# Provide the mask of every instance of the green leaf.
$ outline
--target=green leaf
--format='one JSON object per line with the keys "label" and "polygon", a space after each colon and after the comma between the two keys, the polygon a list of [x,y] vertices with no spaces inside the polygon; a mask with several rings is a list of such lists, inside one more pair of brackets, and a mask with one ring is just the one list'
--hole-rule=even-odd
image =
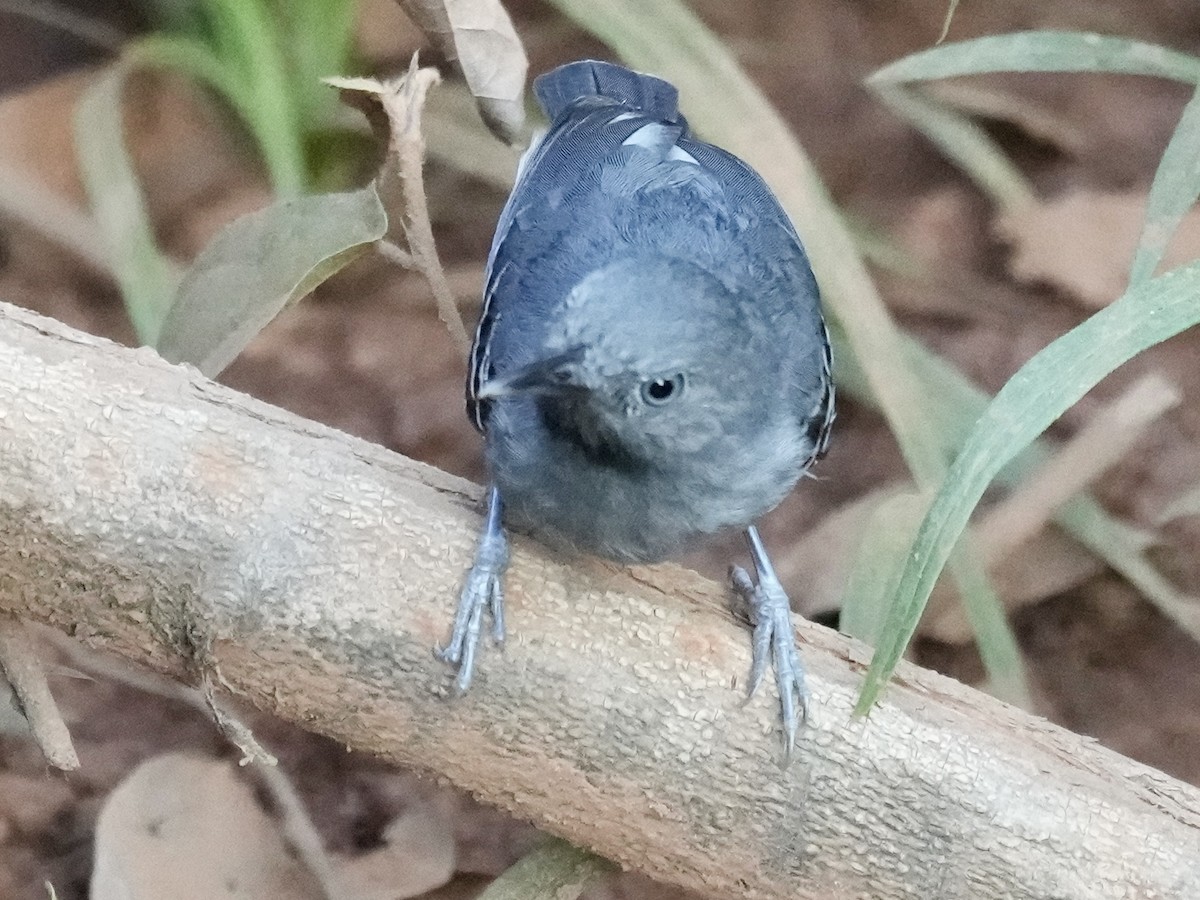
{"label": "green leaf", "polygon": [[226,69],[220,59],[200,40],[185,36],[159,35],[150,35],[136,39],[128,44],[123,53],[123,59],[130,68],[149,67],[173,70],[213,89],[236,109],[246,100],[246,93]]}
{"label": "green leaf", "polygon": [[276,193],[282,197],[296,196],[304,190],[307,179],[304,157],[304,137],[296,93],[284,52],[285,40],[281,24],[262,0],[204,0],[214,31],[214,51],[238,88],[238,112],[253,134],[265,161]]}
{"label": "green leaf", "polygon": [[156,349],[169,361],[191,363],[212,378],[225,368],[275,316],[362,253],[386,233],[387,217],[373,185],[350,193],[316,195],[277,203],[232,222],[202,251],[184,279],[164,323]]}
{"label": "green leaf", "polygon": [[300,119],[312,129],[328,126],[337,104],[337,96],[321,80],[330,76],[347,75],[353,46],[357,4],[354,0],[307,0],[301,3],[284,0],[273,4],[276,16],[282,16],[287,25],[286,32],[292,80]]}
{"label": "green leaf", "polygon": [[1130,275],[1130,285],[1136,285],[1151,277],[1159,264],[1180,222],[1200,196],[1200,87],[1184,110],[1160,162],[1148,196],[1146,216]]}
{"label": "green leaf", "polygon": [[913,493],[901,492],[884,497],[870,514],[846,581],[839,621],[839,631],[872,645],[877,643],[887,608],[887,600],[894,594],[913,535],[928,506],[928,501]]}
{"label": "green leaf", "polygon": [[618,870],[614,864],[557,838],[549,838],[523,857],[489,885],[477,900],[574,900],[595,880]]}
{"label": "green leaf", "polygon": [[159,250],[146,209],[142,193],[124,142],[121,96],[129,66],[118,63],[83,93],[75,110],[74,131],[77,157],[83,182],[93,214],[106,241],[112,267],[127,311],[139,341],[151,345],[156,339],[161,321],[178,282],[178,274],[174,266]]}
{"label": "green leaf", "polygon": [[1046,347],[1025,364],[995,397],[964,444],[920,528],[858,703],[860,712],[870,708],[895,667],[915,629],[936,580],[967,525],[970,514],[992,480],[1026,446],[1109,373],[1140,352],[1200,322],[1200,263],[1193,263],[1131,289],[1122,297]]}
{"label": "green leaf", "polygon": [[879,70],[869,77],[868,83],[900,83],[996,72],[1100,72],[1151,75],[1200,85],[1200,59],[1156,45],[1133,40],[1088,33],[1049,31],[1030,31],[986,37],[939,46],[907,56]]}
{"label": "green leaf", "polygon": [[[1114,519],[1090,494],[1082,493],[1059,508],[1054,519],[1065,531],[1123,576],[1151,602],[1167,615],[1187,628],[1179,613],[1183,601],[1178,590],[1157,571],[1145,555],[1153,540],[1144,531]],[[905,336],[904,352],[925,393],[939,398],[940,402],[931,406],[931,419],[951,454],[963,445],[991,398],[945,361],[924,348],[916,339]],[[839,361],[839,387],[869,407],[874,404],[864,376],[850,352],[842,352],[846,339],[835,326],[830,333]],[[1048,450],[1038,441],[1026,448],[998,474],[997,481],[1013,486],[1048,458]],[[1200,642],[1200,629],[1189,630]]]}

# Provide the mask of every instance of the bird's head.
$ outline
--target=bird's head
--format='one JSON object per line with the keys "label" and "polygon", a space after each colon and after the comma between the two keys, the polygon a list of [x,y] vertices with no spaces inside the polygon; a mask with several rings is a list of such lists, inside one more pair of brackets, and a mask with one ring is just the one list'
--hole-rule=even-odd
{"label": "bird's head", "polygon": [[[537,396],[546,424],[588,448],[613,459],[645,464],[699,451],[732,429],[750,427],[761,401],[761,379],[772,363],[759,352],[764,342],[738,298],[713,276],[689,262],[670,258],[626,259],[592,272],[567,295],[555,312],[537,361],[488,380],[480,392],[482,400],[520,394]],[[764,334],[770,323],[760,323]]]}

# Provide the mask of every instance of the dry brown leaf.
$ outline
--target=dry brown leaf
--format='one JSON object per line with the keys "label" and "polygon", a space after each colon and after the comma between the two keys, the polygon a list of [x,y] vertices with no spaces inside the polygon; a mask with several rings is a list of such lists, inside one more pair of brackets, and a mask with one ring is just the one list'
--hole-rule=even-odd
{"label": "dry brown leaf", "polygon": [[400,900],[421,895],[447,884],[454,874],[456,866],[456,843],[451,821],[444,804],[432,801],[415,805],[390,823],[383,835],[384,846],[363,855],[341,860],[338,865],[339,880],[347,896],[360,900]]}
{"label": "dry brown leaf", "polygon": [[76,162],[72,130],[72,114],[81,93],[94,79],[94,70],[83,70],[42,82],[26,90],[4,95],[0,102],[0,158],[11,170],[25,173],[47,191],[80,210],[85,208],[86,201]]}
{"label": "dry brown leaf", "polygon": [[439,257],[429,215],[423,177],[425,146],[421,120],[428,90],[440,82],[440,76],[434,68],[418,68],[415,56],[406,75],[381,81],[370,78],[332,78],[325,81],[340,90],[343,99],[366,114],[373,130],[382,136],[385,127],[388,138],[388,155],[376,180],[376,187],[390,219],[389,235],[402,233],[406,246],[402,247],[385,238],[376,244],[378,250],[399,265],[420,271],[427,279],[434,294],[439,317],[446,326],[464,358],[470,353],[471,341]]}
{"label": "dry brown leaf", "polygon": [[524,123],[524,88],[528,62],[523,46],[507,13],[499,0],[396,0],[404,10],[442,53],[460,69],[485,121],[497,136],[511,144],[520,140]]}
{"label": "dry brown leaf", "polygon": [[[50,832],[55,826],[55,821],[67,814],[76,800],[71,784],[65,779],[47,773],[34,776],[20,774],[16,771],[0,769],[0,829],[25,835],[35,835]],[[0,890],[0,896],[8,897],[4,892]]]}
{"label": "dry brown leaf", "polygon": [[[1108,192],[1077,190],[1002,216],[997,223],[998,234],[1013,246],[1009,266],[1015,278],[1048,283],[1076,298],[1083,306],[1094,309],[1108,305],[1125,291],[1145,212],[1146,191]],[[1200,209],[1185,216],[1164,257],[1162,271],[1200,257]]]}
{"label": "dry brown leaf", "polygon": [[238,900],[318,900],[321,896],[310,876],[288,852],[274,822],[259,808],[249,787],[237,777],[229,764],[186,754],[165,754],[142,764],[108,797],[97,822],[90,897],[94,900],[216,900],[229,897]]}

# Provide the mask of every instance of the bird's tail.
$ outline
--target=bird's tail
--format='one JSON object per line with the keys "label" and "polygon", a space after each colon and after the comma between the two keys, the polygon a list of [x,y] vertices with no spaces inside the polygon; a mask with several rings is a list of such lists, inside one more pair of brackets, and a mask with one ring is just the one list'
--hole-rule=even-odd
{"label": "bird's tail", "polygon": [[671,122],[679,121],[677,90],[673,85],[657,77],[634,72],[622,66],[604,61],[582,60],[561,66],[537,78],[534,84],[534,91],[544,111],[551,120],[555,119],[572,104],[582,99],[596,97],[608,99],[657,120]]}

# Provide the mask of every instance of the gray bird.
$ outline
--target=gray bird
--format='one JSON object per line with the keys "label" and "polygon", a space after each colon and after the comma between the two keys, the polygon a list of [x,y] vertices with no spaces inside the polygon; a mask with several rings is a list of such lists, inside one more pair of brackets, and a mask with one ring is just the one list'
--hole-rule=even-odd
{"label": "gray bird", "polygon": [[458,668],[456,687],[464,692],[470,683],[486,610],[496,642],[504,638],[502,578],[509,557],[505,523],[560,547],[632,563],[660,561],[725,528],[745,528],[758,582],[736,566],[730,576],[753,627],[752,695],[773,662],[789,755],[809,701],[788,604],[753,522],[778,504],[826,448],[834,415],[830,346],[809,261],[789,219],[760,177],[737,157],[690,137],[672,84],[610,63],[580,60],[538,78],[534,91],[552,124],[521,160],[514,189],[500,217],[488,260],[484,304],[473,347],[467,390],[468,412],[484,435],[491,482],[485,526],[461,595],[450,641],[438,654]]}

